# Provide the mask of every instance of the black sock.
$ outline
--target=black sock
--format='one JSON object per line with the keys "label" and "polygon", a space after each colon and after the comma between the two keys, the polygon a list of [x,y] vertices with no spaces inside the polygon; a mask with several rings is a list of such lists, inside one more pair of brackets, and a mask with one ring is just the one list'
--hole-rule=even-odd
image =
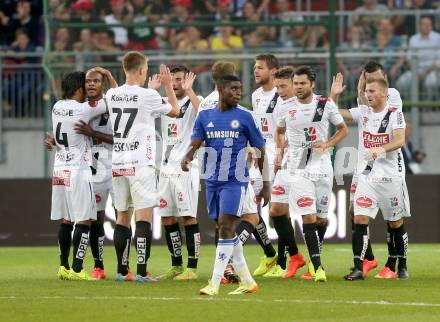
{"label": "black sock", "polygon": [[103,224],[96,221],[93,221],[90,228],[90,241],[89,241],[92,253],[94,260],[94,267],[104,269],[103,260],[103,254],[105,234]]}
{"label": "black sock", "polygon": [[69,260],[70,251],[72,239],[72,235],[71,234],[73,229],[73,225],[62,223],[61,223],[59,227],[58,234],[58,240],[60,255],[60,265],[65,267],[65,268],[69,270],[70,269]]}
{"label": "black sock", "polygon": [[408,240],[408,235],[405,228],[403,224],[398,228],[394,229],[393,228],[394,239],[395,249],[399,260],[398,263],[398,269],[407,268],[406,262],[407,258]]}
{"label": "black sock", "polygon": [[385,265],[387,267],[392,271],[395,272],[396,270],[397,255],[394,238],[394,232],[391,228],[389,224],[387,224],[387,239],[388,253],[388,257],[387,261]]}
{"label": "black sock", "polygon": [[217,226],[216,225],[215,232],[215,238],[214,243],[215,241],[215,245],[217,248],[219,237],[219,230]]}
{"label": "black sock", "polygon": [[372,250],[370,237],[369,226],[367,230],[368,238],[368,243],[367,248],[365,254],[365,260],[366,258],[369,262],[370,261],[374,260],[374,255]]}
{"label": "black sock", "polygon": [[266,224],[260,214],[259,216],[259,222],[255,228],[256,229],[252,232],[257,241],[263,249],[266,256],[269,257],[273,257],[277,254],[269,238],[268,237]]}
{"label": "black sock", "polygon": [[255,230],[254,226],[249,222],[245,220],[241,220],[237,226],[236,227],[236,233],[243,245],[245,244]]}
{"label": "black sock", "polygon": [[326,230],[327,230],[327,223],[326,223],[322,225],[318,224],[316,224],[316,228],[318,233],[319,241],[319,245],[320,253],[322,252],[323,242]]}
{"label": "black sock", "polygon": [[297,245],[295,241],[294,230],[292,225],[291,220],[286,214],[282,216],[273,216],[272,218],[275,229],[281,241],[287,248],[290,256],[297,255],[298,251]]}
{"label": "black sock", "polygon": [[188,225],[184,226],[185,230],[186,240],[188,255],[188,263],[187,267],[190,268],[197,268],[198,260],[200,249],[200,238],[199,225],[197,224],[191,224],[193,225]]}
{"label": "black sock", "polygon": [[278,252],[277,265],[279,265],[282,269],[286,269],[287,255],[288,251],[287,246],[281,239],[282,238],[278,238]]}
{"label": "black sock", "polygon": [[146,276],[147,272],[147,262],[150,256],[151,244],[152,233],[151,232],[151,223],[144,221],[136,221],[135,238],[136,245],[137,267],[137,275]]}
{"label": "black sock", "polygon": [[319,238],[318,233],[316,227],[316,223],[311,223],[309,224],[303,224],[303,228],[304,238],[309,254],[310,259],[314,267],[315,271],[317,270],[319,266],[321,266],[320,254],[319,243]]}
{"label": "black sock", "polygon": [[171,225],[164,225],[165,231],[165,235],[169,252],[170,252],[172,262],[172,266],[182,266],[182,238],[180,229],[178,223],[175,223]]}
{"label": "black sock", "polygon": [[354,245],[353,244],[354,254],[354,262],[355,268],[356,268],[362,271],[363,267],[363,261],[365,257],[365,253],[368,246],[368,225],[362,224],[355,224],[355,230],[353,235],[353,239]]}
{"label": "black sock", "polygon": [[86,225],[80,224],[76,224],[75,227],[73,237],[73,249],[74,253],[73,254],[72,268],[76,273],[80,272],[83,268],[83,261],[85,256],[89,241],[89,233],[90,227]]}
{"label": "black sock", "polygon": [[352,251],[354,255],[355,251],[354,246],[355,245],[354,240],[354,236],[355,228],[354,219],[352,215],[351,218],[351,224],[352,240]]}
{"label": "black sock", "polygon": [[117,257],[117,262],[118,264],[117,268],[117,272],[123,275],[127,275],[129,269],[128,265],[129,261],[129,257],[132,233],[131,232],[131,228],[126,227],[122,225],[116,224],[114,232],[114,244]]}

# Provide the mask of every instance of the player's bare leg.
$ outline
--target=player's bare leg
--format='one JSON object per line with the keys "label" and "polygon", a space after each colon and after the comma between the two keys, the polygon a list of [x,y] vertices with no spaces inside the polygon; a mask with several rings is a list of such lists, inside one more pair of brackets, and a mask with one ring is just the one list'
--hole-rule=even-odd
{"label": "player's bare leg", "polygon": [[129,259],[131,240],[132,233],[131,228],[131,220],[133,211],[130,207],[127,211],[118,211],[117,216],[116,225],[114,231],[114,242],[117,258],[117,264],[118,262],[117,271],[118,275],[117,277],[117,281],[134,281],[136,277],[129,272]]}
{"label": "player's bare leg", "polygon": [[304,239],[308,250],[311,263],[309,265],[309,272],[311,276],[315,281],[319,281],[321,282],[326,281],[326,276],[321,264],[320,253],[320,243],[317,228],[316,226],[317,222],[317,218],[316,214],[310,214],[302,216],[303,225],[303,229]]}
{"label": "player's bare leg", "polygon": [[[270,271],[264,276],[271,277],[277,277],[290,278],[294,276],[299,268],[305,265],[302,255],[299,253],[295,239],[294,231],[289,213],[289,208],[288,204],[277,202],[272,202],[270,210],[270,215],[273,221],[275,230],[276,230],[278,237],[278,250],[279,248],[277,263],[274,271]],[[286,249],[290,257],[288,268],[286,271]]]}
{"label": "player's bare leg", "polygon": [[153,208],[144,208],[142,209],[137,209],[135,213],[136,213],[136,224],[134,240],[135,242],[137,262],[137,270],[136,281],[141,283],[150,282],[156,282],[157,280],[151,277],[147,270],[147,262],[150,256],[151,245],[152,237],[151,225],[153,212]]}
{"label": "player's bare leg", "polygon": [[180,274],[173,279],[178,280],[192,280],[198,278],[197,271],[198,260],[200,249],[200,235],[199,226],[196,218],[188,216],[183,216],[182,220],[185,231],[186,241],[188,256],[187,268]]}
{"label": "player's bare leg", "polygon": [[60,254],[60,266],[57,275],[59,279],[64,280],[68,279],[69,277],[70,266],[69,263],[70,250],[72,242],[72,235],[73,227],[74,223],[70,221],[63,219],[60,224],[58,232],[58,242]]}
{"label": "player's bare leg", "polygon": [[104,244],[105,235],[104,228],[103,224],[104,224],[105,211],[97,211],[97,220],[91,222],[90,233],[90,245],[92,253],[94,260],[94,268],[92,276],[97,279],[106,279],[106,274],[104,268],[103,258]]}

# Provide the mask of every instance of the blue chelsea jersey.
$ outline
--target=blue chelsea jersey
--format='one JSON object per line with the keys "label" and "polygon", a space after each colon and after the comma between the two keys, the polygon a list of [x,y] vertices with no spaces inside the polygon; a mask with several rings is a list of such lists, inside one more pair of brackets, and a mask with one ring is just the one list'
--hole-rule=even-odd
{"label": "blue chelsea jersey", "polygon": [[217,107],[207,109],[200,111],[193,129],[192,140],[203,140],[205,144],[204,167],[204,176],[207,186],[217,186],[226,184],[241,185],[247,185],[248,181],[247,156],[248,141],[252,147],[260,148],[264,146],[265,142],[256,124],[255,120],[250,112],[241,106],[238,106],[226,111],[222,111]]}

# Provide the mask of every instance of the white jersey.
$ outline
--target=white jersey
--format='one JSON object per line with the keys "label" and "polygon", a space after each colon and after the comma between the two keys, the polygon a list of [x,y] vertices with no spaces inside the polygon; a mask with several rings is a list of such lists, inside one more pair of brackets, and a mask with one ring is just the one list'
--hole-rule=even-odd
{"label": "white jersey", "polygon": [[212,92],[202,100],[199,106],[199,112],[205,109],[210,108],[217,106],[219,99],[219,92],[216,90],[215,90]]}
{"label": "white jersey", "polygon": [[[174,118],[163,115],[161,119],[162,137],[163,143],[161,168],[181,172],[181,167],[180,165],[181,161],[188,151],[191,141],[191,135],[195,120],[197,114],[190,101],[189,97],[185,97],[178,101],[180,108],[180,114],[178,117]],[[203,100],[203,97],[199,96],[199,100]]]}
{"label": "white jersey", "polygon": [[329,124],[338,125],[343,123],[343,119],[339,112],[335,103],[330,99],[313,94],[312,102],[309,104],[301,104],[296,97],[283,101],[280,107],[280,113],[277,122],[277,126],[286,128],[288,140],[288,156],[289,160],[288,164],[291,175],[302,175],[308,177],[316,177],[318,178],[332,175],[332,171],[330,152],[319,153],[313,150],[314,144],[327,141],[329,136]]}
{"label": "white jersey", "polygon": [[[367,166],[371,167],[370,177],[375,178],[381,178],[404,177],[405,173],[405,169],[403,157],[400,149],[387,153],[374,161],[367,162],[365,159],[365,149],[369,148],[378,147],[389,142],[393,139],[393,131],[396,129],[401,129],[406,127],[403,112],[394,107],[387,104],[382,112],[375,113],[371,107],[364,105],[349,110],[354,121],[358,123],[359,138],[358,149],[358,161],[356,173],[359,174],[363,172]],[[380,126],[386,126],[386,130],[382,133],[378,133]],[[384,119],[388,112],[390,113],[388,122]]]}
{"label": "white jersey", "polygon": [[275,157],[276,146],[275,145],[274,139],[276,128],[276,118],[279,104],[283,101],[277,94],[276,87],[269,91],[264,91],[262,86],[253,92],[252,97],[252,101],[253,113],[259,128],[266,142],[265,149],[268,161],[272,171]]}
{"label": "white jersey", "polygon": [[[112,163],[112,153],[113,145],[109,143],[104,142],[96,138],[92,138],[92,153],[93,159],[94,177],[99,181],[107,179],[111,173]],[[109,113],[105,113],[91,120],[89,124],[92,129],[101,133],[109,135],[113,135],[112,125],[111,125]]]}
{"label": "white jersey", "polygon": [[106,112],[106,104],[104,100],[80,103],[74,100],[61,100],[56,102],[52,110],[53,135],[56,143],[56,148],[54,168],[61,169],[78,169],[91,166],[91,147],[89,138],[81,134],[77,134],[74,128],[79,121],[83,121],[87,123],[92,119]]}
{"label": "white jersey", "polygon": [[127,172],[127,174],[133,173],[135,168],[149,165],[154,167],[155,163],[156,140],[155,125],[154,118],[170,112],[172,108],[170,104],[165,104],[158,92],[152,89],[148,89],[138,86],[134,86],[125,84],[120,87],[109,89],[106,94],[109,107],[111,122],[113,126],[113,139],[112,168],[122,170]]}

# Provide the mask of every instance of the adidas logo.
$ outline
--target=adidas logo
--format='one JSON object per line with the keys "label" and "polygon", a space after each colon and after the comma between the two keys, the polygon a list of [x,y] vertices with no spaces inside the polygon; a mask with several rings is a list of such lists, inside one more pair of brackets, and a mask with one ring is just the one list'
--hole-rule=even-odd
{"label": "adidas logo", "polygon": [[212,122],[212,121],[208,123],[207,127],[210,128],[214,127],[214,124]]}

